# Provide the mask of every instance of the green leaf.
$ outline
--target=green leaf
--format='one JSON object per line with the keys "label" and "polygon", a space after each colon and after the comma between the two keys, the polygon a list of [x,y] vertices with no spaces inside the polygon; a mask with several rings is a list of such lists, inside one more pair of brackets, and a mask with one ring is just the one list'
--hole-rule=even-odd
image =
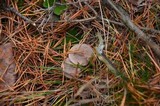
{"label": "green leaf", "polygon": [[[65,5],[55,5],[55,7],[53,11],[54,13],[55,14],[59,16],[60,15],[64,12],[63,11],[67,9],[67,6]],[[48,8],[52,6],[53,6],[53,4],[58,0],[44,0],[43,5],[43,7]]]}
{"label": "green leaf", "polygon": [[64,12],[63,11],[67,9],[67,6],[63,5],[59,6],[56,6],[54,9],[54,14],[59,15],[60,15]]}

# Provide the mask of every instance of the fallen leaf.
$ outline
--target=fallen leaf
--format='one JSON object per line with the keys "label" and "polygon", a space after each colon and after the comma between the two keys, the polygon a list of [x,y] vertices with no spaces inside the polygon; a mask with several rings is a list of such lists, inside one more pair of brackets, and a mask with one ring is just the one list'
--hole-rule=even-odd
{"label": "fallen leaf", "polygon": [[15,79],[15,65],[16,67],[13,55],[12,44],[13,43],[7,43],[0,46],[0,91],[6,89],[12,89],[11,87],[14,85],[15,81],[16,77]]}

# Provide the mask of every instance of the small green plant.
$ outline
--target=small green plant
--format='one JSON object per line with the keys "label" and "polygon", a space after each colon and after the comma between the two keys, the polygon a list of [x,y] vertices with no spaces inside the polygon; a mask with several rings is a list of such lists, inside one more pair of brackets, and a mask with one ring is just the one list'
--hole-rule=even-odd
{"label": "small green plant", "polygon": [[66,11],[67,7],[66,5],[55,5],[54,4],[58,1],[56,0],[44,0],[43,5],[43,7],[47,8],[52,7],[54,5],[54,6],[55,6],[53,10],[54,14],[58,15],[58,16],[62,14],[64,11],[65,9]]}
{"label": "small green plant", "polygon": [[60,15],[64,12],[65,9],[66,11],[67,7],[66,5],[61,5],[63,6],[57,6],[55,7],[53,12],[55,13],[53,14]]}
{"label": "small green plant", "polygon": [[72,28],[67,32],[66,36],[66,40],[67,44],[69,42],[75,43],[79,42],[82,38],[82,34],[81,36],[79,29],[78,31],[78,28]]}

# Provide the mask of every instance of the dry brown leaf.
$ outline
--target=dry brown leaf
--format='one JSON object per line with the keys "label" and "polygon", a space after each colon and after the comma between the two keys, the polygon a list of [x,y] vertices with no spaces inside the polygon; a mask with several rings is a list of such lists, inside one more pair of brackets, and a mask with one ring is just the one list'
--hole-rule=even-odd
{"label": "dry brown leaf", "polygon": [[68,58],[64,60],[61,66],[63,69],[64,75],[68,78],[76,77],[79,76],[80,71],[81,72],[80,68],[73,67],[72,65],[73,63],[68,59],[70,58]]}
{"label": "dry brown leaf", "polygon": [[12,44],[13,43],[7,43],[5,44],[4,44],[0,46],[0,91],[6,89],[12,89],[10,88],[14,85],[15,81],[15,65],[16,67],[13,55]]}
{"label": "dry brown leaf", "polygon": [[69,51],[69,59],[70,59],[72,63],[77,64],[79,64],[83,66],[87,65],[89,61],[93,54],[93,52],[92,47],[86,44],[77,44],[73,46]]}

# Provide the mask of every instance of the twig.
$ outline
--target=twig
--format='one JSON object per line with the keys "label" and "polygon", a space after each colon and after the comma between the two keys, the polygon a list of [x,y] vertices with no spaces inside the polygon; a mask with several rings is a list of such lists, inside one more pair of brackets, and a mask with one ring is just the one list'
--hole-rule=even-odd
{"label": "twig", "polygon": [[82,0],[80,1],[73,2],[63,3],[55,2],[55,4],[60,5],[74,5],[79,3],[80,2],[86,2],[90,0]]}
{"label": "twig", "polygon": [[104,39],[103,41],[102,36],[99,32],[96,34],[99,40],[99,44],[97,48],[96,46],[96,51],[99,59],[106,64],[109,69],[115,76],[119,77],[125,82],[127,82],[128,78],[127,80],[127,76],[126,78],[123,73],[122,73],[118,70],[117,70],[115,66],[107,57],[103,51],[104,47]]}
{"label": "twig", "polygon": [[146,31],[150,31],[151,32],[160,34],[160,30],[158,30],[150,28],[145,27],[141,27],[139,28]]}
{"label": "twig", "polygon": [[70,20],[64,20],[54,21],[57,22],[85,22],[93,20],[97,18],[96,16],[94,17],[82,19],[78,19]]}
{"label": "twig", "polygon": [[18,11],[11,7],[7,6],[6,8],[5,6],[5,10],[9,11],[15,14],[23,19],[28,23],[32,24],[33,26],[37,26],[36,25],[33,21],[19,13]]}
{"label": "twig", "polygon": [[131,30],[137,34],[137,38],[138,38],[142,39],[145,43],[149,45],[156,54],[160,60],[160,51],[159,47],[156,43],[151,40],[153,39],[151,39],[141,30],[132,22],[129,16],[125,10],[119,5],[118,4],[114,4],[112,0],[104,0],[102,1],[106,3],[113,8],[120,16],[125,25]]}
{"label": "twig", "polygon": [[[154,33],[160,34],[160,30],[152,29],[153,28],[141,27],[142,26],[138,27],[142,30],[147,31]],[[107,22],[109,21],[110,23],[115,24],[120,26],[125,27],[125,25],[123,23],[112,20],[104,18],[104,21]],[[100,18],[99,16],[98,18]]]}
{"label": "twig", "polygon": [[[93,11],[94,15],[93,17],[89,18],[82,19],[78,19],[70,20],[71,19],[65,20],[60,20],[56,22],[85,22],[93,20],[97,18],[98,14],[97,13],[92,6],[91,6],[85,1],[83,2]],[[82,1],[81,0],[81,2],[82,2]]]}

